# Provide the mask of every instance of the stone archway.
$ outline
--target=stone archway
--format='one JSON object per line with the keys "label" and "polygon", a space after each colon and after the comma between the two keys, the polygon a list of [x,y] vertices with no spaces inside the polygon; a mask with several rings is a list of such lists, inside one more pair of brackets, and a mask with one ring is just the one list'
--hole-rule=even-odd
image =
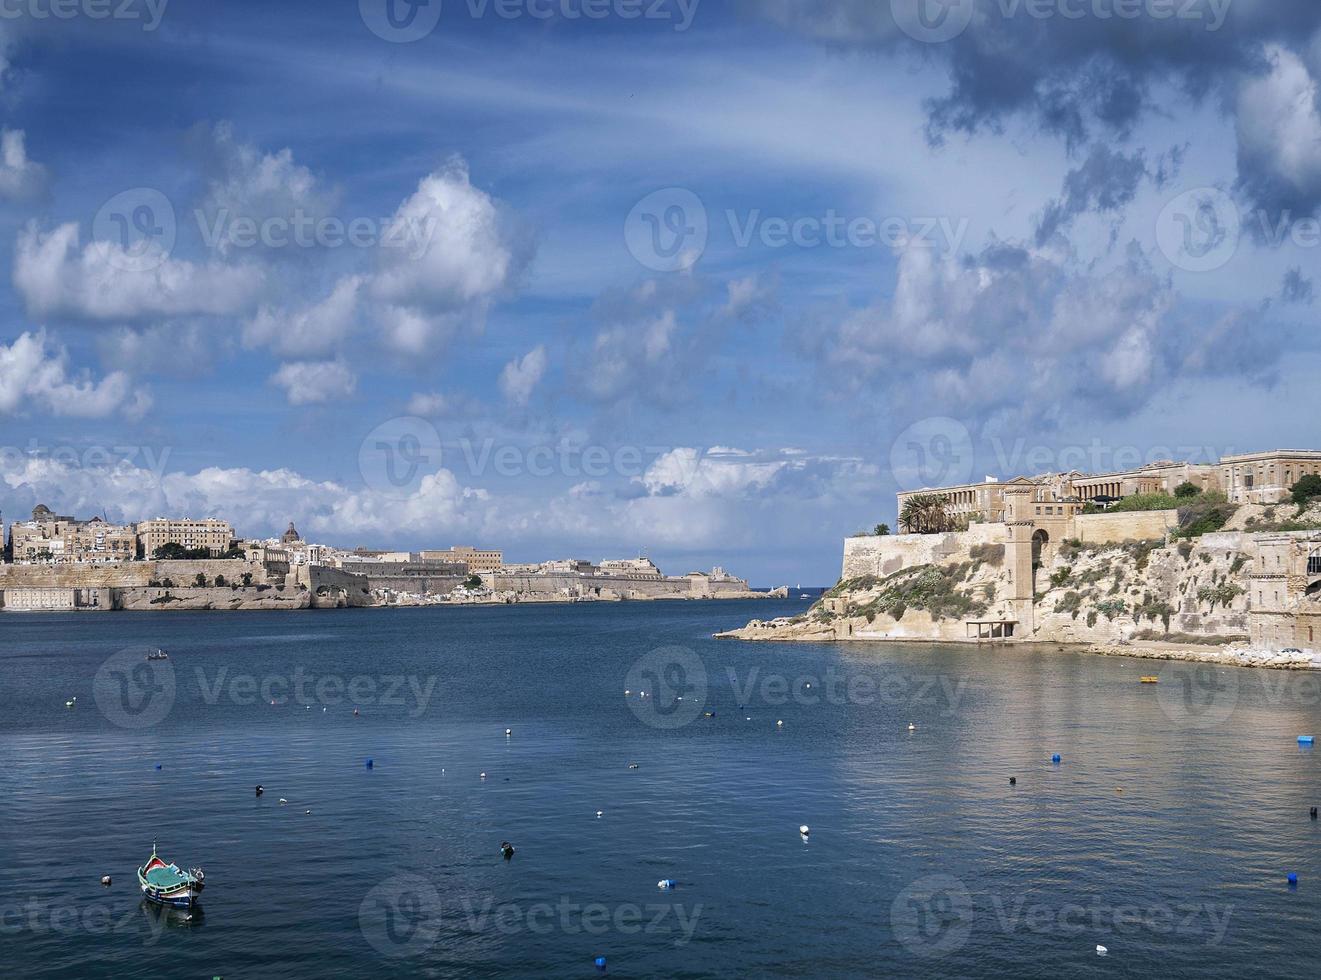
{"label": "stone archway", "polygon": [[1049,544],[1050,538],[1048,533],[1045,529],[1037,528],[1032,535],[1032,563],[1034,570],[1042,564],[1044,551]]}

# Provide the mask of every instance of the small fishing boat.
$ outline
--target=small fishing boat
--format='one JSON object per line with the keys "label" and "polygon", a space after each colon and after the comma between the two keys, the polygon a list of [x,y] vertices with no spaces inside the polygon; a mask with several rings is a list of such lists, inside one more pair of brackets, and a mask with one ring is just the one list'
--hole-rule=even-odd
{"label": "small fishing boat", "polygon": [[1140,676],[1140,683],[1145,684],[1157,684],[1159,679],[1158,676],[1148,675]]}
{"label": "small fishing boat", "polygon": [[204,872],[200,869],[192,869],[186,872],[181,870],[174,864],[168,864],[157,855],[155,843],[149,861],[137,871],[140,886],[147,900],[156,904],[173,908],[192,909],[204,887]]}
{"label": "small fishing boat", "polygon": [[146,660],[151,661],[169,660],[169,654],[158,648],[154,652],[146,654]]}

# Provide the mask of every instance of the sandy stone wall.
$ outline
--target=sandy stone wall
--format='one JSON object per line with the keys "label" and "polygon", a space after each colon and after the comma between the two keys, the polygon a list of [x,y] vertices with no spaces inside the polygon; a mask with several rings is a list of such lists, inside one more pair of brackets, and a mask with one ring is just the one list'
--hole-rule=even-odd
{"label": "sandy stone wall", "polygon": [[1085,544],[1100,544],[1162,539],[1178,524],[1177,510],[1125,512],[1078,515],[1074,520],[1074,535]]}
{"label": "sandy stone wall", "polygon": [[842,578],[849,579],[867,575],[885,576],[908,567],[949,561],[967,553],[970,548],[979,544],[1004,544],[1008,539],[1006,525],[998,523],[972,524],[967,531],[942,534],[908,534],[884,536],[859,536],[845,539]]}
{"label": "sandy stone wall", "polygon": [[168,578],[181,587],[191,584],[200,572],[212,582],[217,574],[223,575],[228,582],[239,582],[246,571],[253,575],[253,584],[268,584],[267,573],[261,563],[214,559],[195,561],[138,561],[117,563],[66,565],[30,565],[16,564],[0,566],[0,589],[19,588],[118,588],[145,587],[150,581]]}
{"label": "sandy stone wall", "polygon": [[309,591],[286,587],[244,588],[233,589],[227,588],[129,588],[115,591],[115,608],[127,611],[157,612],[170,611],[308,609],[311,597]]}

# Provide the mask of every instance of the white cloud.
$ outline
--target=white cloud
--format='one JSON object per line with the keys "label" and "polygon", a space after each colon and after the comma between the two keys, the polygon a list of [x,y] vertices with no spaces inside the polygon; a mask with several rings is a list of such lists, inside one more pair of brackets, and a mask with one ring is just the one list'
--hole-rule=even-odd
{"label": "white cloud", "polygon": [[1280,46],[1270,45],[1265,52],[1271,68],[1266,74],[1244,78],[1238,90],[1235,122],[1239,147],[1239,172],[1254,195],[1265,201],[1300,201],[1306,206],[1321,196],[1321,118],[1317,104],[1317,84],[1305,63],[1294,53]]}
{"label": "white cloud", "polygon": [[67,353],[62,349],[48,351],[45,332],[23,333],[8,346],[0,345],[0,413],[9,414],[34,408],[56,416],[102,418],[120,412],[133,417],[140,416],[151,403],[146,393],[134,388],[128,374],[115,370],[97,381],[88,375],[70,377],[67,364]]}
{"label": "white cloud", "polygon": [[499,379],[500,390],[507,400],[516,406],[525,407],[528,403],[535,388],[542,378],[547,366],[547,355],[544,345],[539,345],[521,358],[516,358],[504,366]]}
{"label": "white cloud", "polygon": [[79,226],[69,222],[46,234],[30,224],[19,233],[15,250],[13,282],[32,315],[59,315],[97,320],[135,320],[184,315],[222,315],[239,313],[251,305],[262,278],[259,270],[249,265],[231,266],[211,262],[199,264],[158,255],[153,258],[154,268],[144,268],[142,256],[133,255],[118,244],[102,240],[90,242],[80,250]]}
{"label": "white cloud", "polygon": [[[10,130],[6,128],[0,131],[0,197],[16,200],[27,200],[39,196],[45,189],[47,182],[47,172],[43,166],[29,159],[26,152],[24,130]],[[0,73],[4,64],[0,61]]]}
{"label": "white cloud", "polygon": [[235,137],[231,123],[221,122],[199,138],[211,175],[201,209],[207,217],[207,224],[220,232],[213,243],[223,256],[234,250],[236,240],[241,241],[238,220],[259,223],[271,218],[307,222],[307,226],[331,214],[338,203],[338,193],[321,185],[309,169],[295,163],[291,149],[285,148],[273,153],[264,152],[254,145],[239,142]]}
{"label": "white cloud", "polygon": [[356,389],[356,375],[344,364],[337,361],[295,362],[282,364],[270,381],[286,390],[286,397],[291,405],[299,405],[321,403],[352,395]]}
{"label": "white cloud", "polygon": [[350,275],[339,281],[325,299],[299,310],[275,309],[264,305],[245,326],[243,332],[244,343],[249,346],[267,346],[283,356],[317,356],[332,353],[352,331],[357,321],[361,278]]}

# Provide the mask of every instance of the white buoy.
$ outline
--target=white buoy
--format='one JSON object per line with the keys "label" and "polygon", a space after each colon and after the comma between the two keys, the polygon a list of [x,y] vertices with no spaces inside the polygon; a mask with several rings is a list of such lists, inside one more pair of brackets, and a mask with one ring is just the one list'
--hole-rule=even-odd
{"label": "white buoy", "polygon": [[482,779],[486,779],[487,777],[487,773],[483,771],[479,774],[479,778]]}
{"label": "white buoy", "polygon": [[598,819],[602,817],[603,815],[603,811],[599,810],[595,814]]}
{"label": "white buoy", "polygon": [[112,883],[112,879],[110,875],[106,875],[101,878],[101,884],[106,887],[110,887]]}
{"label": "white buoy", "polygon": [[657,887],[664,890],[674,889],[675,883],[672,879],[663,879],[657,882]]}
{"label": "white buoy", "polygon": [[631,696],[631,692],[632,693],[630,689],[626,689],[625,692],[624,692],[626,696]]}
{"label": "white buoy", "polygon": [[916,729],[916,725],[910,722],[909,726],[908,727],[908,731],[915,731]]}
{"label": "white buoy", "polygon": [[1106,946],[1097,944],[1096,948],[1097,956],[1105,956],[1108,954],[1108,950]]}
{"label": "white buoy", "polygon": [[810,834],[810,827],[805,824],[799,826],[799,833],[804,837],[808,837]]}
{"label": "white buoy", "polygon": [[288,802],[288,800],[284,798],[280,798],[278,802],[279,802],[280,805],[286,805]]}
{"label": "white buoy", "polygon": [[778,727],[783,727],[783,723],[784,724],[782,720],[777,720],[776,725]]}
{"label": "white buoy", "polygon": [[504,734],[508,737],[512,735],[512,729],[508,728],[506,728]]}

